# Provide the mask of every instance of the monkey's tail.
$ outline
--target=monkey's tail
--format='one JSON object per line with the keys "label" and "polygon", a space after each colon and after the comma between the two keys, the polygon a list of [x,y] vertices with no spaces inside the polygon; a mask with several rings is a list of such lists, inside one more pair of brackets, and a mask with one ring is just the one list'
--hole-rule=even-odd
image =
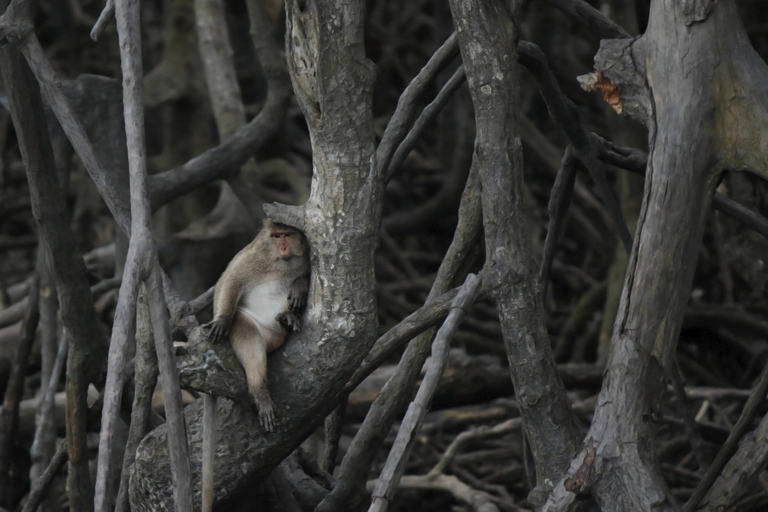
{"label": "monkey's tail", "polygon": [[209,394],[204,394],[203,398],[204,402],[203,421],[203,446],[202,469],[202,512],[212,512],[214,499],[214,473],[213,468],[215,455],[216,437],[217,433],[216,424],[216,410],[217,397]]}

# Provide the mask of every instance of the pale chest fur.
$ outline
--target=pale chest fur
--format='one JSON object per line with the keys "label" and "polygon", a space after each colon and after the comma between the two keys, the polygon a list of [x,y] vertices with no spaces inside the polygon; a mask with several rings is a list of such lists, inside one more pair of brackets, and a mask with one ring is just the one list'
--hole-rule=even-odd
{"label": "pale chest fur", "polygon": [[292,281],[284,278],[266,281],[252,286],[245,290],[238,306],[240,310],[246,313],[257,322],[263,326],[272,330],[279,330],[281,327],[275,319],[278,314],[288,310],[288,298],[290,286]]}

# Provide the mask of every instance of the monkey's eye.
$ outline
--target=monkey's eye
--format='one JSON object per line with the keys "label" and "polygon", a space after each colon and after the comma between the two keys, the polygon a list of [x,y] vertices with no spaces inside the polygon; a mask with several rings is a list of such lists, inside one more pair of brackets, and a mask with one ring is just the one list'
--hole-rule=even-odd
{"label": "monkey's eye", "polygon": [[285,233],[284,235],[285,237],[289,237],[292,236],[293,233]]}
{"label": "monkey's eye", "polygon": [[281,236],[277,233],[272,233],[271,236],[273,238],[278,238]]}

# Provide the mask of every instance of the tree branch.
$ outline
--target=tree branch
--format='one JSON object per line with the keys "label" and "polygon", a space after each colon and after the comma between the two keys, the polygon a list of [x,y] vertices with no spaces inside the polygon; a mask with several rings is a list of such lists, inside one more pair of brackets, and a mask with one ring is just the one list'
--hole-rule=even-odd
{"label": "tree branch", "polygon": [[417,438],[440,378],[447,364],[451,340],[468,308],[474,302],[481,279],[470,273],[451,306],[451,310],[445,322],[438,331],[432,344],[432,362],[428,369],[415,398],[409,406],[376,486],[369,512],[385,512],[396,491],[414,443]]}

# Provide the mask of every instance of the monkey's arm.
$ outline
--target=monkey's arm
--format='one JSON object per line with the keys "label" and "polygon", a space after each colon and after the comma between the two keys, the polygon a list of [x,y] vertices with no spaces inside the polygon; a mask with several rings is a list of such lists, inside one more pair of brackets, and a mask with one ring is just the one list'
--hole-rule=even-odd
{"label": "monkey's arm", "polygon": [[298,312],[306,305],[309,288],[309,278],[308,274],[304,274],[304,275],[297,277],[292,284],[288,294],[289,311],[294,313]]}
{"label": "monkey's arm", "polygon": [[229,337],[232,321],[241,297],[246,287],[248,280],[239,271],[237,262],[233,262],[236,263],[232,267],[227,269],[218,282],[215,288],[213,309],[214,313],[214,320],[207,325],[210,329],[209,336],[210,343],[217,343],[226,341]]}

